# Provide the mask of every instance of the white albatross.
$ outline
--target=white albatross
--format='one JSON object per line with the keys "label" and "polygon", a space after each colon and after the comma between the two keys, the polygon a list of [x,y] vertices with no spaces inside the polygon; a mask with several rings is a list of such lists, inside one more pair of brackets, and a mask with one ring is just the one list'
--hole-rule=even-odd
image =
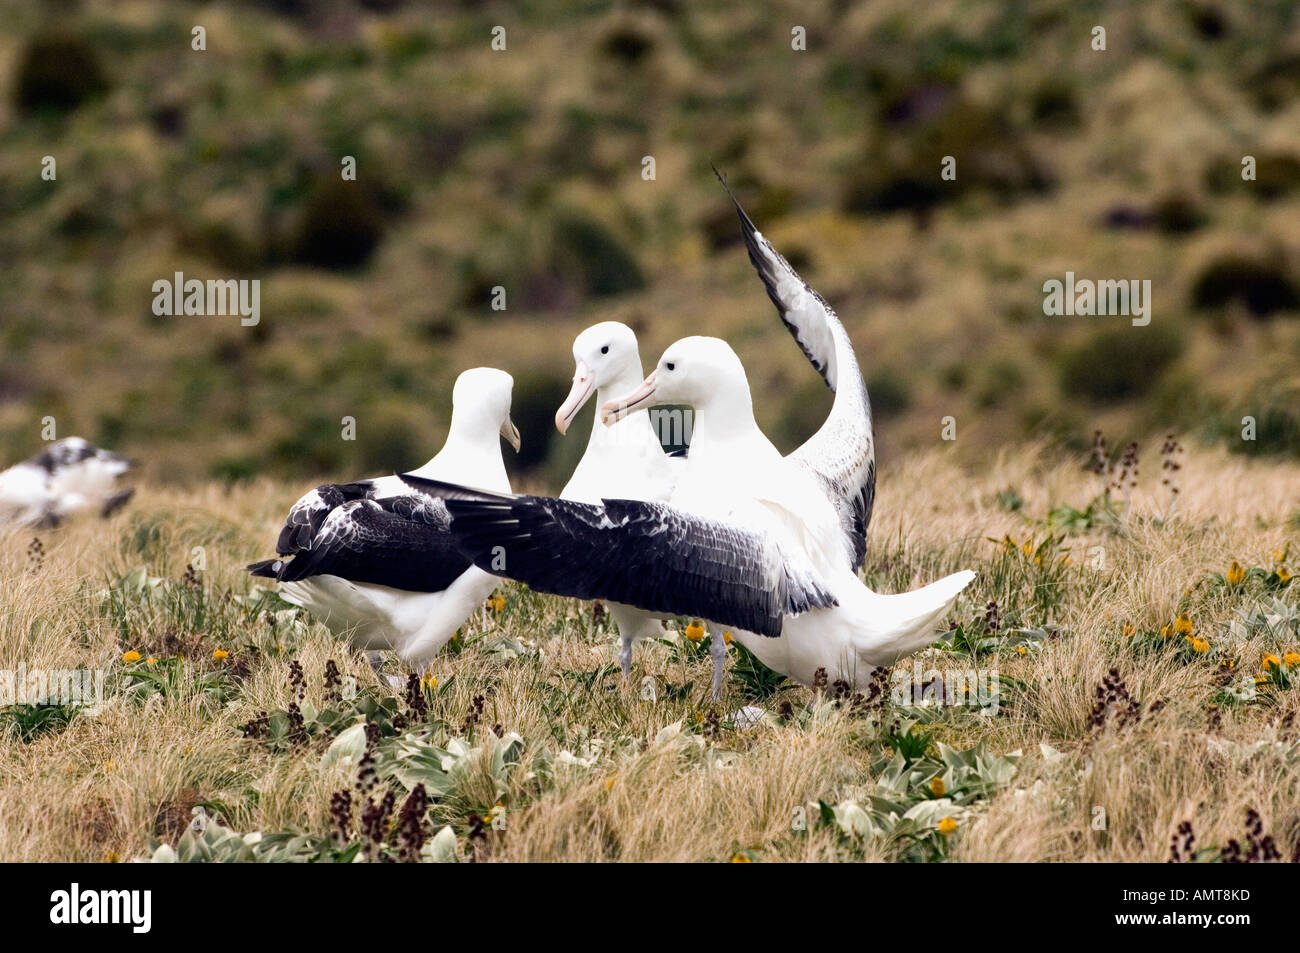
{"label": "white albatross", "polygon": [[[247,569],[255,576],[277,579],[284,599],[306,609],[333,632],[369,652],[391,649],[409,666],[422,670],[498,584],[495,577],[473,565],[448,531],[449,517],[443,500],[410,491],[395,474],[357,482],[319,486],[302,497],[291,509],[276,546],[281,558],[251,564]],[[447,440],[439,453],[414,472],[431,479],[468,482],[505,493],[510,487],[498,438],[504,437],[518,450],[520,436],[509,416],[513,379],[501,370],[475,367],[460,374],[453,388],[453,410]]]}
{"label": "white albatross", "polygon": [[130,463],[122,457],[102,449],[79,437],[70,437],[53,442],[39,454],[0,473],[0,523],[13,523],[40,529],[55,527],[71,516],[94,509],[106,518],[127,503],[135,492],[133,488],[120,488],[116,480],[130,469]]}
{"label": "white albatross", "polygon": [[[718,172],[718,176],[735,207],[749,256],[782,320],[836,397],[826,423],[790,457],[825,485],[841,517],[841,530],[850,567],[856,570],[862,564],[875,487],[875,468],[871,410],[865,384],[848,335],[832,308],[804,282],[762,236]],[[640,409],[608,423],[597,413],[584,455],[560,498],[595,504],[608,498],[667,501],[684,460],[680,457],[665,458],[647,410]],[[617,322],[603,322],[583,331],[574,342],[575,372],[571,391],[555,416],[557,428],[565,434],[577,413],[594,394],[602,405],[612,396],[629,393],[639,384],[642,372],[636,336],[630,328]],[[619,656],[625,683],[629,678],[633,642],[662,634],[657,615],[616,603],[609,607],[622,639]],[[724,665],[725,643],[715,631],[711,644],[716,665]],[[763,642],[761,656],[772,650]]]}
{"label": "white albatross", "polygon": [[[676,470],[684,460],[666,455],[647,411],[639,411],[607,425],[596,413],[585,451],[559,498],[597,504],[606,497],[666,502],[671,494]],[[634,389],[644,377],[637,339],[631,327],[610,320],[589,327],[577,336],[573,345],[575,368],[571,391],[556,413],[555,422],[560,434],[566,434],[575,416],[594,394],[599,404]],[[608,603],[608,609],[621,637],[619,659],[625,684],[629,680],[634,642],[663,635],[663,627],[657,615],[620,603]]]}
{"label": "white albatross", "polygon": [[[908,594],[876,594],[859,579],[851,564],[854,542],[844,528],[842,508],[826,474],[815,472],[805,461],[783,457],[756,425],[746,373],[734,351],[720,338],[689,337],[670,345],[651,374],[635,392],[600,408],[608,420],[657,403],[686,404],[694,409],[693,440],[670,504],[608,499],[597,505],[540,497],[485,493],[402,475],[411,486],[444,496],[451,518],[451,532],[476,564],[547,593],[620,602],[654,612],[699,616],[717,627],[727,627],[770,668],[810,685],[820,669],[830,678],[864,688],[876,667],[888,665],[934,642],[936,623],[975,575],[964,570]],[[715,654],[714,698],[720,691],[721,667]]]}

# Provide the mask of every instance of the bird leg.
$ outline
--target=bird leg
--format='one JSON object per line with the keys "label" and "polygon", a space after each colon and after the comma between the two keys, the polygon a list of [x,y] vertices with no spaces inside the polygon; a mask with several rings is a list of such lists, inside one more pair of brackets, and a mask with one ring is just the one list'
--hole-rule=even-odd
{"label": "bird leg", "polygon": [[619,653],[619,659],[621,666],[624,685],[628,685],[630,680],[631,664],[633,649],[633,636],[630,634],[621,634],[621,647]]}
{"label": "bird leg", "polygon": [[726,655],[726,643],[722,632],[710,623],[710,651],[714,664],[711,699],[715,701],[719,699],[720,695]]}

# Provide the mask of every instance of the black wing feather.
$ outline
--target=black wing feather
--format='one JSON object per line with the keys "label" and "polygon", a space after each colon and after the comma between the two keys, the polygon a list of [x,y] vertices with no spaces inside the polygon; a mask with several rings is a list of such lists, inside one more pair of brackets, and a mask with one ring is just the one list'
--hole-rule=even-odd
{"label": "black wing feather", "polygon": [[446,504],[452,518],[452,533],[481,569],[526,583],[535,590],[584,599],[599,598],[665,614],[695,616],[772,637],[780,635],[784,615],[837,605],[835,598],[809,573],[792,568],[768,539],[757,533],[724,523],[703,519],[662,504],[627,500],[604,500],[602,506],[530,495],[504,498],[484,494],[477,499],[449,498]]}
{"label": "black wing feather", "polygon": [[[331,511],[308,550],[281,562],[275,577],[284,582],[329,574],[356,582],[376,584],[407,591],[428,592],[443,591],[471,565],[470,557],[463,551],[449,531],[449,517],[442,502],[418,494],[374,500],[356,498]],[[263,564],[254,564],[254,574],[267,574]]]}
{"label": "black wing feather", "polygon": [[374,486],[369,480],[345,484],[328,484],[319,486],[299,499],[291,509],[277,541],[276,551],[283,556],[308,551],[320,529],[332,511],[350,501],[368,498]]}

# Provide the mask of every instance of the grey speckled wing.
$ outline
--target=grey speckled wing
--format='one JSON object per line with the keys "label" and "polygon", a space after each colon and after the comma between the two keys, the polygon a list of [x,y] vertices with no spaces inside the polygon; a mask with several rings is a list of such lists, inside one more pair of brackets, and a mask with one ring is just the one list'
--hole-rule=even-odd
{"label": "grey speckled wing", "polygon": [[836,396],[830,414],[820,429],[789,456],[818,480],[838,510],[852,569],[859,568],[865,556],[865,534],[871,518],[875,486],[874,436],[869,396],[848,335],[834,310],[794,270],[759,231],[727,187],[737,211],[749,257],[787,329]]}

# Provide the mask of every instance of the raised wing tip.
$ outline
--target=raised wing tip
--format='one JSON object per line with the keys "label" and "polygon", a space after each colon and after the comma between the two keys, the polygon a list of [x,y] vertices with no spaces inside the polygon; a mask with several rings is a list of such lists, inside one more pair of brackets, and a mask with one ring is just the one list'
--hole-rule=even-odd
{"label": "raised wing tip", "polygon": [[758,235],[758,230],[742,206],[737,197],[730,187],[725,176],[720,172],[716,166],[710,163],[712,169],[733,203],[747,238],[751,235]]}

